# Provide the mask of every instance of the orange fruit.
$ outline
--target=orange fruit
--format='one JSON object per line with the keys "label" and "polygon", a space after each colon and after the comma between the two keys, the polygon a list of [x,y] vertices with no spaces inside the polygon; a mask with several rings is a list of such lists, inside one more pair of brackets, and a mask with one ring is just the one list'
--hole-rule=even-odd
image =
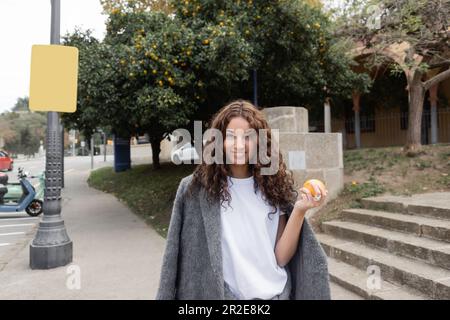
{"label": "orange fruit", "polygon": [[311,180],[307,180],[304,184],[303,187],[309,190],[315,201],[320,201],[321,197],[320,191],[319,194],[318,192],[317,194],[313,186],[314,185],[315,185],[323,189],[324,190],[326,190],[325,184],[321,181],[317,179],[309,179]]}

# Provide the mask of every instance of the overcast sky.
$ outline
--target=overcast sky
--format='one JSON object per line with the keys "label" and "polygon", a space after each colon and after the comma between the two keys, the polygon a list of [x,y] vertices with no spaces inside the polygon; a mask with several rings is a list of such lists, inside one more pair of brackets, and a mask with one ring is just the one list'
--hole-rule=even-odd
{"label": "overcast sky", "polygon": [[[50,0],[0,0],[0,37],[1,41],[0,56],[0,113],[12,108],[18,97],[28,96],[31,58],[31,48],[33,44],[50,44],[50,17],[51,9]],[[106,30],[105,26],[106,16],[102,15],[102,10],[99,0],[61,0],[61,35],[74,30],[76,26],[86,29],[92,29],[95,37],[102,40]]]}

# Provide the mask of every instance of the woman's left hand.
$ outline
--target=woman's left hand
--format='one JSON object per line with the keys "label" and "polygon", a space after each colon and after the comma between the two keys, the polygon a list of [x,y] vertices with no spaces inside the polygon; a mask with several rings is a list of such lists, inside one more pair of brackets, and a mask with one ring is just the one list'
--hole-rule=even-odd
{"label": "woman's left hand", "polygon": [[322,187],[316,184],[312,183],[312,185],[314,189],[316,194],[321,194],[321,197],[319,201],[314,200],[314,199],[311,193],[307,188],[303,187],[299,189],[299,193],[296,201],[294,207],[295,208],[302,212],[306,212],[309,209],[314,208],[320,206],[324,203],[328,193],[328,189],[322,189]]}

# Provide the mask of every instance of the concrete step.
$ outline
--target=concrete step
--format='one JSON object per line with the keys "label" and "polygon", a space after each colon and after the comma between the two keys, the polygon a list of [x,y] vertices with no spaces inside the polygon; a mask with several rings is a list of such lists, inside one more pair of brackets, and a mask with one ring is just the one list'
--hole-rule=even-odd
{"label": "concrete step", "polygon": [[[393,294],[392,295],[400,297],[415,296],[425,296],[434,299],[450,299],[450,271],[445,269],[433,266],[414,259],[399,256],[352,241],[347,240],[334,237],[327,234],[319,233],[316,235],[326,253],[330,259],[329,270],[331,280],[360,295],[369,299],[378,297],[379,293],[375,294],[370,290],[368,290],[366,285],[368,277],[367,271],[369,266],[374,270],[378,269],[382,280],[383,280],[381,288],[385,291],[384,296]],[[390,285],[400,289],[397,294]]]}
{"label": "concrete step", "polygon": [[368,225],[372,225],[402,232],[409,233],[422,237],[443,241],[450,242],[450,221],[420,216],[408,215],[398,213],[365,209],[344,209],[341,215],[344,220],[356,222]]}
{"label": "concrete step", "polygon": [[361,200],[363,207],[367,209],[378,210],[415,215],[427,216],[435,218],[450,220],[450,192],[441,192],[435,193],[418,194],[410,196],[394,196],[390,195],[365,198]]}
{"label": "concrete step", "polygon": [[357,294],[332,281],[330,281],[331,300],[364,300],[364,298]]}
{"label": "concrete step", "polygon": [[340,221],[336,220],[322,223],[322,228],[325,233],[341,238],[353,240],[370,246],[379,248],[390,253],[403,256],[421,260],[427,263],[450,270],[450,243],[419,237],[413,235],[366,225],[347,221]]}
{"label": "concrete step", "polygon": [[428,300],[425,296],[415,293],[411,289],[396,285],[386,281],[374,282],[368,280],[368,274],[365,272],[348,264],[339,261],[329,257],[328,262],[331,283],[335,282],[340,286],[352,292],[357,296],[363,297],[363,299],[376,300]]}

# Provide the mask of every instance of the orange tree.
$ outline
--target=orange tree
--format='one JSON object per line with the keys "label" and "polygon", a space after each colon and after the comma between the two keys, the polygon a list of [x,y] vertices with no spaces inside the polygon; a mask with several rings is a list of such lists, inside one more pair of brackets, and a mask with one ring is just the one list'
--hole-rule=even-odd
{"label": "orange tree", "polygon": [[63,37],[63,44],[77,47],[79,51],[79,60],[77,106],[76,112],[62,114],[62,120],[66,128],[78,129],[86,139],[88,144],[92,135],[97,128],[124,137],[128,137],[136,133],[135,126],[137,116],[133,104],[128,101],[129,92],[125,91],[127,79],[119,73],[117,61],[118,50],[100,42],[92,36],[89,30],[85,32],[76,29],[72,34],[68,34]]}
{"label": "orange tree", "polygon": [[[121,92],[122,98],[120,105],[127,110],[133,110],[133,115],[118,118],[130,121],[129,126],[137,133],[148,133],[152,147],[153,163],[154,168],[159,168],[160,141],[176,128],[187,126],[194,117],[193,113],[203,105],[207,104],[208,76],[207,70],[214,70],[214,78],[211,82],[217,86],[226,85],[229,79],[239,80],[245,77],[250,63],[251,46],[242,38],[236,37],[231,33],[217,34],[214,40],[221,41],[221,45],[208,46],[210,41],[173,15],[168,15],[162,12],[144,12],[131,6],[120,9],[113,9],[108,20],[107,33],[103,45],[110,47],[113,52],[113,63],[116,69],[115,77],[122,79],[117,90]],[[231,48],[227,57],[222,56],[223,47]]]}

